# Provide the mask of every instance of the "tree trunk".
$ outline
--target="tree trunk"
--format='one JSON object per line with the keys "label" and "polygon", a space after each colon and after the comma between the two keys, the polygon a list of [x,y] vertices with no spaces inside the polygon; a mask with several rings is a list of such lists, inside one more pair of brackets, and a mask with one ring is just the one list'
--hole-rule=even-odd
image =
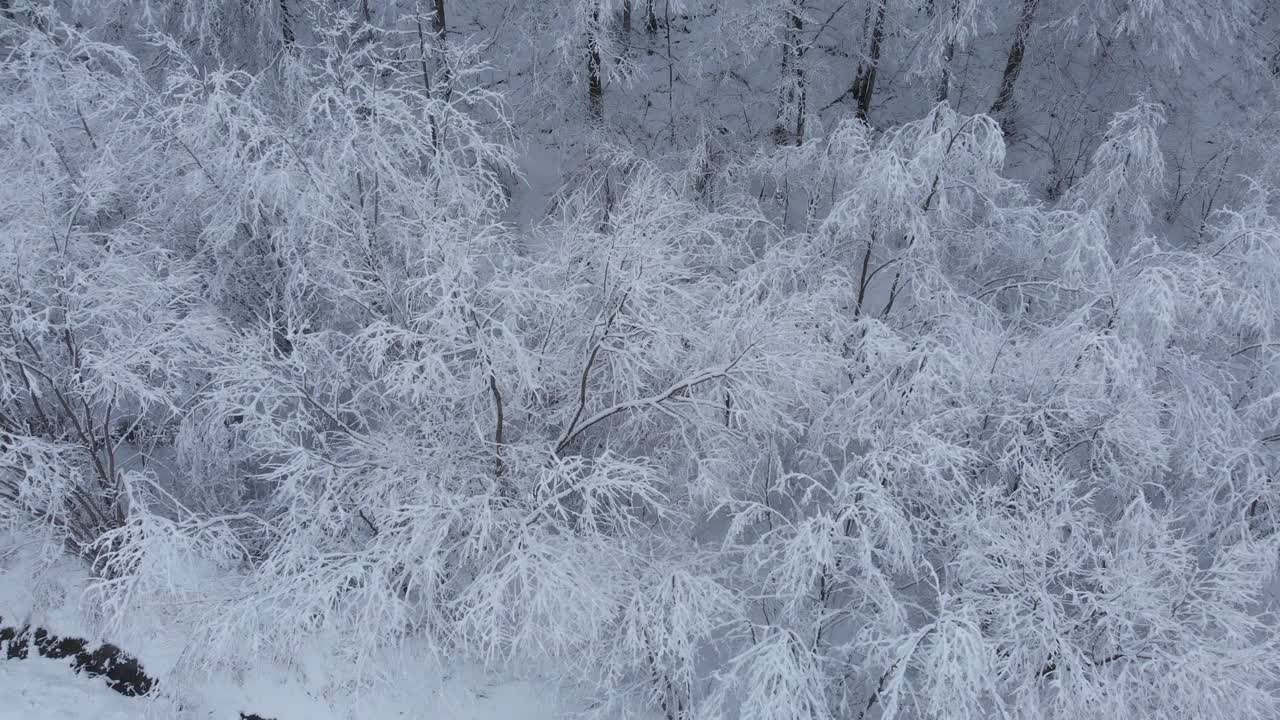
{"label": "tree trunk", "polygon": [[652,35],[656,35],[658,27],[658,23],[654,4],[654,0],[646,0],[646,8],[645,29],[648,34]]}
{"label": "tree trunk", "polygon": [[803,29],[803,18],[800,12],[800,0],[789,0],[788,4],[783,47],[782,66],[783,81],[779,101],[778,117],[774,132],[776,143],[783,144],[789,141],[797,145],[802,144],[805,131],[806,93],[801,36]]}
{"label": "tree trunk", "polygon": [[1026,41],[1040,0],[1023,0],[1023,8],[1015,32],[1014,40],[1009,52],[998,94],[990,109],[990,114],[995,117],[1003,116],[1012,106],[1014,88],[1023,62]]}
{"label": "tree trunk", "polygon": [[445,38],[446,26],[445,0],[435,0],[434,5],[434,30],[436,34],[440,36],[440,40],[442,44]]}
{"label": "tree trunk", "polygon": [[[953,33],[947,37],[943,52],[942,64],[936,98],[936,102],[945,102],[949,100],[950,80],[950,66],[954,58],[955,44],[955,38]],[[959,0],[951,0],[950,5],[952,28],[954,32],[954,24],[958,22]],[[935,2],[931,4],[929,9],[933,10]]]}
{"label": "tree trunk", "polygon": [[[428,64],[428,54],[426,42],[426,36],[423,30],[421,18],[415,19],[419,42],[421,75],[424,88],[428,97],[435,97],[435,92],[432,87],[430,70]],[[439,152],[440,146],[439,126],[435,114],[428,114],[431,131],[432,146]]]}
{"label": "tree trunk", "polygon": [[670,139],[673,147],[676,141],[676,132],[674,106],[674,54],[671,34],[672,30],[671,7],[671,0],[666,0],[664,6],[664,24],[666,44],[666,54],[668,69],[668,88],[669,122]]}
{"label": "tree trunk", "polygon": [[888,0],[880,0],[872,30],[867,63],[860,63],[851,89],[856,101],[855,117],[865,122],[868,116],[874,91],[884,34],[884,24],[886,15]]}
{"label": "tree trunk", "polygon": [[598,122],[603,118],[603,94],[602,61],[598,39],[600,6],[598,0],[593,6],[590,24],[587,37],[588,53],[587,62],[588,68],[588,106],[591,119]]}
{"label": "tree trunk", "polygon": [[288,2],[288,0],[279,0],[279,5],[281,28],[282,41],[286,49],[292,49],[295,43],[295,37],[292,25],[292,18]]}
{"label": "tree trunk", "polygon": [[954,53],[954,42],[948,42],[944,50],[943,61],[936,98],[937,102],[947,102],[949,98],[950,80],[950,66]]}
{"label": "tree trunk", "polygon": [[632,0],[623,0],[622,9],[622,28],[625,35],[630,35],[632,28]]}
{"label": "tree trunk", "polygon": [[438,65],[441,71],[446,98],[451,93],[450,74],[447,58],[447,33],[445,0],[434,0],[433,27],[438,58]]}

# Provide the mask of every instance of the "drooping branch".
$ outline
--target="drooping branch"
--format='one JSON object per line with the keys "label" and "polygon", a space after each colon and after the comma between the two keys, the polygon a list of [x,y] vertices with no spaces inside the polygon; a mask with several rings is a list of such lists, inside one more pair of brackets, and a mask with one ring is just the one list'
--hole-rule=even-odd
{"label": "drooping branch", "polygon": [[745,356],[755,346],[751,345],[730,362],[722,365],[705,368],[676,382],[660,393],[646,397],[620,402],[599,411],[578,423],[578,415],[562,434],[556,445],[555,453],[559,454],[572,440],[590,428],[618,414],[633,410],[658,407],[696,387],[711,381],[729,377]]}
{"label": "drooping branch", "polygon": [[576,433],[576,429],[587,404],[587,390],[591,372],[607,334],[608,326],[606,326],[606,334],[595,343],[589,353],[580,376],[577,405],[574,415],[558,439],[555,452],[559,453],[567,443]]}

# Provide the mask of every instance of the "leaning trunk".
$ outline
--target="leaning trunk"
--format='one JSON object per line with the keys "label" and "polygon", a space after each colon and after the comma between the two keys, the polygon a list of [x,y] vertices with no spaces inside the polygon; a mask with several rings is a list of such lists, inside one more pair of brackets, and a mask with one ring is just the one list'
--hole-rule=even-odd
{"label": "leaning trunk", "polygon": [[990,114],[998,118],[1006,113],[1012,105],[1014,88],[1023,63],[1026,41],[1032,25],[1039,0],[1024,0],[1022,11],[1015,33],[1014,40],[1009,53],[997,96],[991,107]]}
{"label": "leaning trunk", "polygon": [[295,37],[292,25],[293,25],[291,12],[288,4],[289,0],[279,0],[279,7],[281,27],[282,42],[286,49],[292,49],[295,43]]}

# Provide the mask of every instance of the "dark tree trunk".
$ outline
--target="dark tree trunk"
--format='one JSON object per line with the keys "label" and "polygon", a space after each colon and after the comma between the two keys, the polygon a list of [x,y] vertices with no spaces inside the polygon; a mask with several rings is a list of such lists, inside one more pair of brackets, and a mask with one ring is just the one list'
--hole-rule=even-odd
{"label": "dark tree trunk", "polygon": [[593,7],[587,39],[588,51],[587,63],[588,67],[588,98],[589,114],[593,121],[600,121],[603,117],[603,93],[602,60],[598,40],[600,6],[598,0]]}
{"label": "dark tree trunk", "polygon": [[782,61],[783,87],[779,101],[778,120],[774,130],[775,142],[783,144],[789,141],[797,145],[802,144],[805,132],[806,90],[801,37],[804,27],[799,0],[790,0],[787,13]]}
{"label": "dark tree trunk", "polygon": [[622,27],[624,35],[630,35],[632,28],[632,0],[623,0],[622,9]]}
{"label": "dark tree trunk", "polygon": [[447,58],[447,33],[445,0],[434,0],[433,28],[438,59],[438,66],[441,71],[445,95],[447,97],[451,94],[450,73]]}
{"label": "dark tree trunk", "polygon": [[671,5],[671,0],[666,0],[664,6],[664,25],[666,45],[666,56],[668,68],[668,91],[670,139],[673,147],[676,141],[676,131],[674,107],[675,94],[674,89],[674,65],[675,61],[671,34],[672,30]]}
{"label": "dark tree trunk", "polygon": [[938,102],[945,102],[949,100],[950,78],[950,65],[954,55],[954,42],[949,42],[944,49],[943,61],[936,98]]}
{"label": "dark tree trunk", "polygon": [[880,0],[872,29],[867,62],[860,64],[851,89],[856,101],[855,116],[865,122],[869,114],[876,81],[884,34],[884,26],[888,0]]}
{"label": "dark tree trunk", "polygon": [[654,4],[654,0],[646,0],[646,6],[645,29],[648,34],[655,35],[658,29],[658,23]]}
{"label": "dark tree trunk", "polygon": [[[954,57],[955,47],[955,36],[950,34],[944,46],[941,70],[936,98],[937,102],[946,102],[949,98],[951,66]],[[958,20],[959,6],[959,0],[950,0],[951,21],[954,25]],[[935,0],[930,6],[931,11],[939,0]]]}
{"label": "dark tree trunk", "polygon": [[446,28],[446,23],[445,0],[435,0],[434,5],[434,16],[433,20],[435,33],[439,36],[442,44],[445,38]]}
{"label": "dark tree trunk", "polygon": [[1023,7],[1015,32],[1014,40],[1010,49],[997,96],[991,107],[990,114],[995,117],[1003,116],[1012,106],[1015,85],[1022,66],[1027,38],[1030,32],[1039,0],[1023,0]]}
{"label": "dark tree trunk", "polygon": [[295,37],[292,25],[293,23],[290,9],[288,4],[289,0],[279,0],[279,4],[282,40],[286,49],[291,49],[295,43]]}
{"label": "dark tree trunk", "polygon": [[[448,29],[444,23],[444,0],[434,0],[431,10],[431,54],[435,55],[435,67],[440,71],[440,85],[435,91],[446,100],[453,95],[453,86],[449,83],[448,36]],[[422,48],[422,54],[424,61],[422,72],[426,78],[425,51],[425,42],[422,42],[422,23],[419,21],[419,44]]]}

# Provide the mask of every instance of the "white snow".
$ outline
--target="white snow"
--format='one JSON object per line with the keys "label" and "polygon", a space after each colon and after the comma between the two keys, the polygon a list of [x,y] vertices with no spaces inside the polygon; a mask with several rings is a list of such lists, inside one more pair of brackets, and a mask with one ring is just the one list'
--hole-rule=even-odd
{"label": "white snow", "polygon": [[0,660],[0,718],[78,717],[539,720],[552,719],[806,720],[935,718],[1272,720],[1280,716],[1280,424],[1280,0],[384,0],[0,0],[0,616],[4,624],[119,646],[160,682],[152,697],[127,698],[51,659]]}
{"label": "white snow", "polygon": [[125,697],[109,689],[101,679],[73,673],[68,661],[33,657],[26,660],[0,660],[0,720],[128,720],[139,717],[149,701]]}
{"label": "white snow", "polygon": [[43,627],[56,635],[111,642],[141,661],[147,673],[159,681],[159,690],[146,697],[126,697],[110,689],[105,679],[74,672],[70,659],[41,658],[32,647],[28,658],[7,660],[0,648],[0,720],[116,720],[122,718],[214,718],[236,720],[242,712],[276,720],[386,720],[423,717],[456,720],[549,720],[562,717],[571,709],[554,683],[504,678],[478,668],[458,664],[442,668],[411,648],[386,656],[362,685],[351,680],[355,671],[318,642],[290,668],[264,658],[246,657],[238,667],[198,673],[183,670],[179,660],[190,650],[191,630],[157,615],[141,617],[127,628],[106,632],[84,592],[89,581],[79,560],[41,558],[42,542],[33,537],[0,536],[0,625]]}
{"label": "white snow", "polygon": [[554,700],[554,694],[526,682],[489,683],[479,676],[434,685],[427,681],[416,685],[408,678],[400,685],[342,699],[325,700],[296,687],[274,682],[269,675],[256,677],[238,689],[229,683],[211,683],[207,691],[182,702],[168,696],[129,698],[110,690],[102,679],[72,672],[69,661],[34,657],[23,660],[0,660],[0,720],[130,720],[144,717],[167,718],[238,718],[241,711],[279,720],[325,720],[334,719],[387,720],[403,718],[449,718],[453,720],[546,720],[563,716]]}

